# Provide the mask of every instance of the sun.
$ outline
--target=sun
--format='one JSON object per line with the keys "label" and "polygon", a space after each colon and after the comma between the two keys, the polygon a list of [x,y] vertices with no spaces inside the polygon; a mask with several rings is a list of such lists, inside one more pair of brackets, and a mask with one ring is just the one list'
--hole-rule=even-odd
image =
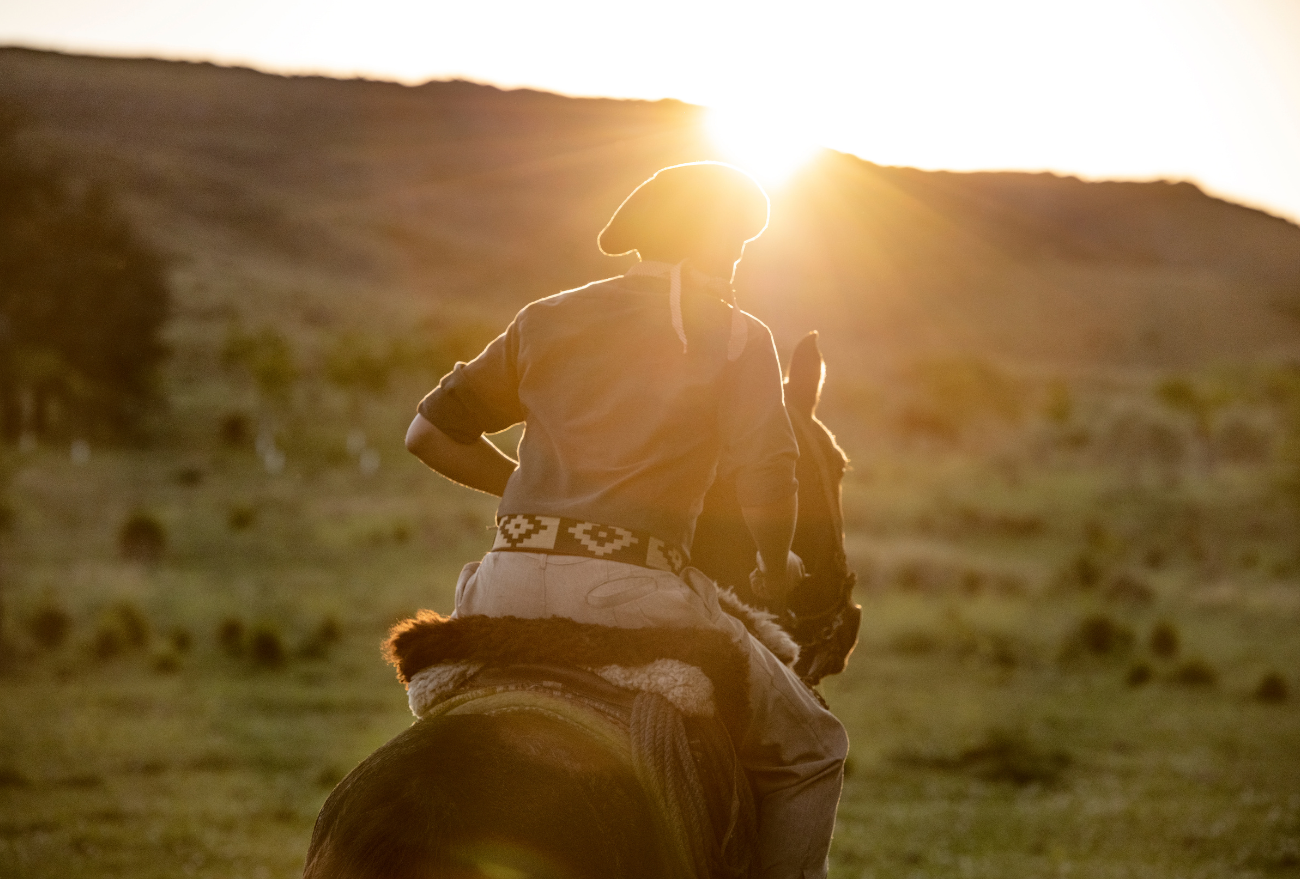
{"label": "sun", "polygon": [[810,160],[819,149],[819,145],[803,134],[802,128],[789,119],[761,113],[724,108],[710,108],[706,118],[706,128],[711,138],[726,160],[748,172],[766,186],[778,186],[786,181],[793,173]]}

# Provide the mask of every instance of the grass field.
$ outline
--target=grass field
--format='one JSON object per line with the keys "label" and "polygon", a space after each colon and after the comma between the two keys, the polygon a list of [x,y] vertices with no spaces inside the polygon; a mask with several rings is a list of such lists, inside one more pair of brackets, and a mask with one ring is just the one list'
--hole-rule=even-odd
{"label": "grass field", "polygon": [[[1253,470],[1191,476],[1176,488],[1133,487],[1096,462],[1008,468],[987,455],[886,449],[843,436],[855,464],[844,486],[849,545],[865,612],[862,639],[846,673],[825,683],[825,696],[851,732],[852,756],[831,863],[835,877],[1197,877],[1294,875],[1300,868],[1300,713],[1294,693],[1300,661],[1300,587],[1282,542],[1233,530],[1265,478]],[[4,568],[10,649],[0,683],[0,876],[287,877],[299,873],[315,813],[333,784],[359,760],[410,722],[403,691],[377,649],[388,624],[421,606],[448,610],[457,569],[489,545],[493,501],[441,482],[406,455],[399,441],[409,407],[399,394],[371,410],[369,474],[347,448],[343,418],[287,420],[282,431],[286,466],[273,476],[250,446],[219,442],[220,411],[196,397],[168,416],[174,427],[147,450],[92,450],[89,461],[74,465],[63,447],[28,451],[16,459]],[[122,557],[122,524],[139,512],[159,524],[166,544]],[[1201,550],[1189,555],[1170,509],[1196,503]],[[53,609],[69,625],[61,642],[34,623]],[[1099,571],[1091,583],[1076,574],[1082,552]],[[1260,699],[1260,681],[1279,673],[1283,687]]]}

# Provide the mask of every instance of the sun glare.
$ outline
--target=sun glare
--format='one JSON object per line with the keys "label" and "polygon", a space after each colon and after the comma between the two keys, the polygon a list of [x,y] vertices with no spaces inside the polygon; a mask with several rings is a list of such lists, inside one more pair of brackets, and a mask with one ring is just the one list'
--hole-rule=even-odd
{"label": "sun glare", "polygon": [[748,172],[765,185],[778,186],[803,165],[810,160],[819,148],[812,140],[803,135],[802,128],[780,117],[716,108],[709,110],[706,124],[709,135],[726,160]]}

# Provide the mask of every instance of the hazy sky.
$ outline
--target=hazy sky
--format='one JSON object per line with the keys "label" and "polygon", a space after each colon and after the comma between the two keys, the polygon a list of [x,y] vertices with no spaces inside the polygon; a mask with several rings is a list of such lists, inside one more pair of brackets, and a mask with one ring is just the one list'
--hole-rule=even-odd
{"label": "hazy sky", "polygon": [[641,3],[354,0],[0,0],[0,43],[102,53],[216,60],[278,71],[306,71],[415,81],[456,77],[584,95],[681,99],[749,116],[752,144],[779,151],[802,139],[831,146],[880,163],[956,169],[1050,169],[1092,177],[1194,179],[1210,191],[1300,220],[1300,0],[922,0],[774,3],[715,3],[681,0]]}

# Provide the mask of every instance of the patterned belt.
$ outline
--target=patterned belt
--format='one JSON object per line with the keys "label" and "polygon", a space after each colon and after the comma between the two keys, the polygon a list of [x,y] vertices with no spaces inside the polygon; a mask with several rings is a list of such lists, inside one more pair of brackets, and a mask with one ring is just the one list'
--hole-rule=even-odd
{"label": "patterned belt", "polygon": [[626,563],[677,574],[687,565],[688,557],[684,551],[657,537],[619,527],[560,517],[529,514],[509,514],[497,518],[497,535],[491,551],[537,552],[590,557]]}

